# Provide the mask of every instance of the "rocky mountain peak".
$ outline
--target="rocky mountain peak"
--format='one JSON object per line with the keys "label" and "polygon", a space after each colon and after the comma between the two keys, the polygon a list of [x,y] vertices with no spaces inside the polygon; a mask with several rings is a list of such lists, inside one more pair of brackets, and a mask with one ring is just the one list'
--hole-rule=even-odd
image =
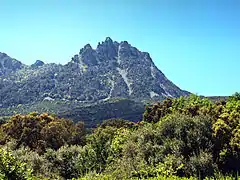
{"label": "rocky mountain peak", "polygon": [[9,56],[5,53],[0,52],[0,61],[5,57]]}
{"label": "rocky mountain peak", "polygon": [[90,52],[93,50],[90,44],[86,44],[82,49],[81,47],[79,54],[82,54]]}
{"label": "rocky mountain peak", "polygon": [[40,60],[36,60],[34,64],[31,65],[31,67],[39,67],[44,65],[45,63],[44,62]]}
{"label": "rocky mountain peak", "polygon": [[106,37],[105,42],[108,43],[113,43],[113,41],[110,37]]}
{"label": "rocky mountain peak", "polygon": [[[126,98],[137,100],[153,99],[155,98],[160,99],[166,97],[177,97],[190,94],[182,90],[170,81],[155,65],[149,53],[141,51],[134,47],[126,41],[117,42],[108,37],[103,42],[99,43],[96,49],[93,49],[91,45],[87,44],[80,50],[79,54],[74,55],[71,61],[67,65],[47,64],[39,60],[33,64],[38,68],[27,68],[23,71],[15,71],[24,66],[18,61],[13,59],[2,53],[0,54],[0,87],[5,87],[0,90],[0,98],[4,107],[11,105],[22,104],[42,100],[46,97],[63,100],[75,101],[83,103],[88,103],[108,100],[115,97]],[[1,76],[1,74],[7,75],[10,72],[17,72],[8,78]],[[28,91],[32,93],[25,93]]]}
{"label": "rocky mountain peak", "polygon": [[[126,41],[120,41],[122,42],[113,41],[110,37],[106,37],[105,41],[99,42],[96,49],[88,48],[87,47],[88,51],[83,51],[78,55],[74,56],[75,61],[79,62],[79,66],[84,76],[95,75],[96,80],[98,76],[100,77],[104,77],[109,84],[110,87],[106,87],[110,92],[103,96],[108,98],[115,97],[127,97],[138,98],[149,97],[149,98],[166,96],[169,97],[176,97],[182,95],[186,95],[187,93],[181,90],[165,77],[165,75],[156,67],[151,58],[149,53],[145,52],[142,52],[135,47],[134,47]],[[99,83],[101,84],[103,79],[99,79]],[[83,49],[86,49],[87,44]]]}
{"label": "rocky mountain peak", "polygon": [[99,57],[99,61],[101,62],[106,60],[110,60],[115,58],[117,54],[117,46],[116,42],[115,45],[113,41],[110,37],[107,37],[106,40],[101,43],[98,43],[98,45],[96,49],[96,51]]}
{"label": "rocky mountain peak", "polygon": [[95,51],[90,44],[86,44],[82,49],[81,48],[78,56],[78,61],[80,64],[84,64],[88,66],[98,65],[97,64],[97,60],[95,55],[96,53]]}
{"label": "rocky mountain peak", "polygon": [[131,45],[127,42],[129,41],[121,41],[120,44],[121,46],[130,47]]}

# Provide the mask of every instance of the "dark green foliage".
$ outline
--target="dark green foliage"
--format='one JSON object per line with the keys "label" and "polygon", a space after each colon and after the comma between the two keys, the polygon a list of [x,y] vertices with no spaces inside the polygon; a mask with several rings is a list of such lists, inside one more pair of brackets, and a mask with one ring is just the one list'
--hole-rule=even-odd
{"label": "dark green foliage", "polygon": [[104,170],[108,161],[108,157],[110,156],[111,152],[111,145],[112,139],[113,139],[116,132],[117,128],[109,126],[105,127],[107,128],[101,128],[101,127],[96,129],[93,134],[89,135],[87,139],[87,143],[91,146],[88,147],[90,148],[95,152],[96,156],[96,162],[99,162],[96,164],[94,164],[94,169],[98,172],[100,172]]}
{"label": "dark green foliage", "polygon": [[[214,140],[211,130],[211,118],[204,116],[200,116],[192,117],[188,115],[173,114],[163,118],[161,121],[155,124],[146,124],[133,131],[131,129],[127,130],[119,130],[120,134],[116,136],[112,143],[115,150],[114,162],[111,168],[111,171],[117,171],[118,173],[125,174],[126,177],[153,177],[159,174],[165,175],[166,172],[172,175],[187,176],[196,175],[195,171],[191,170],[197,167],[196,163],[199,163],[204,168],[208,167],[208,171],[201,172],[201,176],[210,176],[214,174],[213,165],[210,169],[209,165],[212,161],[205,164],[197,160],[192,162],[196,164],[190,164],[190,158],[201,156],[203,151],[206,152],[212,153]],[[119,172],[119,167],[123,167],[122,172]]]}
{"label": "dark green foliage", "polygon": [[53,113],[58,115],[60,117],[70,119],[77,123],[80,120],[82,120],[87,128],[94,128],[104,120],[114,118],[118,118],[125,119],[129,120],[133,122],[140,121],[142,117],[144,110],[144,105],[143,103],[132,100],[120,98],[115,98],[104,102],[92,103],[81,103],[73,101],[65,101],[61,100],[49,101],[40,101],[33,104],[25,104],[13,107],[7,108],[0,108],[0,115],[9,116],[17,113],[22,114],[27,114],[35,111],[41,113],[49,112],[49,114]]}
{"label": "dark green foliage", "polygon": [[79,119],[83,120],[87,128],[96,127],[96,125],[102,123],[103,120],[111,119],[115,118],[124,119],[134,122],[140,121],[142,117],[142,115],[144,111],[144,104],[142,103],[127,99],[111,99],[111,100],[104,102],[94,104],[81,107],[79,106],[74,107],[67,110],[59,113],[60,116],[66,118],[70,118],[74,120],[75,121],[79,121]]}
{"label": "dark green foliage", "polygon": [[212,151],[214,140],[211,128],[211,124],[212,122],[210,117],[204,116],[203,115],[199,116],[193,117],[186,115],[177,114],[173,114],[166,117],[160,122],[159,123],[159,136],[165,138],[169,140],[173,140],[175,139],[182,143],[179,150],[181,154],[182,155],[187,158],[192,155],[195,154],[199,155],[201,150],[203,150]]}
{"label": "dark green foliage", "polygon": [[29,180],[33,178],[31,169],[28,169],[25,163],[22,162],[17,160],[9,151],[2,149],[0,149],[0,179],[3,180]]}
{"label": "dark green foliage", "polygon": [[[85,140],[85,131],[82,123],[75,124],[71,121],[46,114],[39,115],[35,113],[29,114],[24,116],[20,115],[13,116],[8,122],[1,125],[2,132],[5,142],[4,146],[13,149],[13,154],[18,162],[25,162],[30,170],[38,177],[52,179],[62,178],[67,179],[82,177],[84,179],[139,179],[144,178],[155,179],[178,179],[178,177],[186,177],[194,179],[214,178],[219,179],[223,178],[222,174],[229,175],[237,179],[240,168],[240,101],[239,94],[235,94],[226,101],[223,100],[215,102],[193,95],[176,99],[168,99],[160,103],[147,107],[143,117],[143,121],[136,123],[131,122],[121,119],[110,119],[105,121],[87,135]],[[39,151],[40,147],[45,151]]]}
{"label": "dark green foliage", "polygon": [[16,115],[10,118],[10,120],[1,127],[5,135],[4,137],[4,141],[7,142],[14,139],[16,142],[16,149],[23,145],[28,147],[33,150],[40,152],[44,152],[46,148],[50,148],[57,149],[66,144],[74,144],[83,145],[85,142],[85,131],[83,123],[79,122],[80,123],[75,124],[70,120],[62,119],[58,118],[53,115],[43,114],[31,113],[27,115]]}
{"label": "dark green foliage", "polygon": [[5,123],[7,122],[5,121],[9,118],[5,117],[0,117],[0,126]]}
{"label": "dark green foliage", "polygon": [[189,160],[186,164],[186,167],[191,175],[198,175],[199,178],[203,178],[207,176],[214,176],[214,170],[216,170],[216,163],[214,163],[212,155],[212,154],[213,153],[205,151],[200,151],[200,153],[196,154],[195,154],[192,156],[190,156]]}
{"label": "dark green foliage", "polygon": [[100,127],[104,128],[108,126],[114,127],[117,128],[125,127],[129,127],[134,125],[134,123],[123,119],[119,119],[115,118],[116,119],[112,119],[104,120],[100,125]]}
{"label": "dark green foliage", "polygon": [[155,122],[155,123],[159,121],[159,119],[170,113],[171,113],[171,109],[170,108],[173,102],[173,100],[171,99],[167,99],[162,102],[163,103],[158,103],[150,107],[148,106],[147,105],[146,110],[143,116],[143,121],[150,122]]}
{"label": "dark green foliage", "polygon": [[[195,153],[197,158],[199,153],[196,154],[194,147],[201,147],[200,142],[197,137],[195,142],[193,141],[189,143],[188,140],[194,140],[188,133],[191,129],[192,125],[188,118],[182,118],[187,120],[185,121],[181,121],[181,115],[185,115],[192,117],[198,117],[199,121],[195,124],[197,125],[193,132],[197,134],[199,138],[204,138],[202,142],[206,142],[207,147],[197,150],[202,150],[207,153],[211,155],[213,161],[218,167],[222,172],[238,172],[240,168],[240,153],[239,155],[240,149],[239,143],[240,141],[239,129],[240,119],[240,97],[239,93],[237,93],[230,97],[229,97],[227,101],[222,100],[214,102],[212,102],[207,99],[201,98],[197,96],[192,95],[187,98],[181,97],[177,99],[173,99],[162,102],[164,103],[159,103],[147,108],[144,114],[144,121],[151,122],[167,122],[166,131],[169,137],[174,136],[174,128],[178,128],[182,126],[179,123],[183,122],[183,131],[178,132],[183,135],[177,137],[178,140],[183,138],[185,144],[189,145],[184,154],[190,155],[191,153]],[[181,114],[177,115],[176,122],[176,126],[169,124],[169,121],[165,121],[165,119],[171,117],[171,114],[177,114]],[[202,124],[205,122],[203,117],[200,116],[207,116],[210,121],[206,124]],[[163,136],[167,136],[164,133]],[[199,173],[201,172],[199,169]]]}
{"label": "dark green foliage", "polygon": [[55,172],[57,175],[66,179],[76,178],[80,176],[80,171],[78,167],[77,166],[77,159],[82,150],[83,149],[79,146],[74,146],[63,146],[59,149],[56,151],[54,151],[50,149],[44,154],[44,159],[46,159],[49,164],[48,169],[49,167],[50,172]]}

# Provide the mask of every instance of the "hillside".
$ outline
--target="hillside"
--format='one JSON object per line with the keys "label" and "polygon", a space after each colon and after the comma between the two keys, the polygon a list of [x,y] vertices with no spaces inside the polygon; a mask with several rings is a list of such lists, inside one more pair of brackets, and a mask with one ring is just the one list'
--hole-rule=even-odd
{"label": "hillside", "polygon": [[27,114],[30,112],[35,112],[42,113],[47,112],[52,114],[56,114],[60,117],[71,119],[75,122],[84,121],[86,128],[96,127],[96,125],[101,123],[104,120],[115,118],[119,118],[129,120],[133,122],[136,122],[142,119],[142,115],[145,109],[145,105],[142,103],[127,99],[112,99],[107,101],[88,104],[80,105],[74,102],[56,101],[44,101],[32,104],[24,105],[8,108],[0,108],[0,112],[1,116],[6,116],[4,117],[10,116],[14,114]]}
{"label": "hillside", "polygon": [[[84,46],[77,55],[74,55],[72,59],[65,65],[52,63],[46,65],[43,61],[38,60],[33,64],[29,66],[3,53],[0,53],[0,116],[6,115],[11,115],[15,112],[24,112],[26,113],[42,104],[49,102],[50,106],[57,105],[49,109],[46,105],[45,109],[49,112],[57,114],[75,114],[74,116],[82,118],[80,107],[87,105],[94,106],[95,103],[106,103],[113,98],[124,98],[136,102],[144,102],[157,100],[161,100],[167,97],[178,97],[188,95],[189,92],[182,90],[171,82],[155,65],[148,52],[143,52],[132,46],[127,41],[117,42],[108,37],[104,41],[99,43],[96,49],[93,49],[90,44]],[[127,111],[116,112],[113,117],[125,112]],[[71,104],[71,112],[69,112],[68,104]],[[96,116],[90,119],[97,119]],[[62,106],[59,108],[59,103]]]}

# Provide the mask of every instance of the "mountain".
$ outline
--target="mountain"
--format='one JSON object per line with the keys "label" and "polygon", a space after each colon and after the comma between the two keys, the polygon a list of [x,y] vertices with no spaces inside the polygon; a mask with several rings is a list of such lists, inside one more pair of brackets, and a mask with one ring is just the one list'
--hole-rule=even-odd
{"label": "mountain", "polygon": [[23,68],[24,66],[21,62],[8,56],[7,54],[3,53],[0,52],[0,76],[7,75],[12,72],[16,72],[18,70]]}
{"label": "mountain", "polygon": [[162,99],[166,97],[176,97],[188,95],[190,93],[182,90],[171,82],[155,65],[148,52],[143,52],[132,46],[127,41],[117,42],[108,37],[105,40],[97,45],[96,49],[93,49],[90,44],[85,45],[78,54],[74,55],[70,61],[64,65],[52,63],[46,64],[42,61],[38,60],[33,64],[29,66],[23,64],[19,61],[10,57],[4,53],[0,53],[0,107],[5,109],[19,106],[23,106],[33,105],[40,102],[47,101],[63,102],[81,105],[91,104],[97,102],[106,102],[113,98],[124,98],[133,100],[138,102]]}
{"label": "mountain", "polygon": [[49,99],[53,100],[58,99],[62,100],[77,101],[81,103],[100,101],[105,101],[114,97],[120,97],[141,100],[145,99],[169,97],[178,97],[184,95],[188,95],[188,92],[182,90],[171,82],[166,77],[154,64],[148,52],[140,52],[137,48],[131,46],[127,41],[117,42],[108,37],[104,42],[98,44],[97,48],[93,49],[90,44],[85,45],[78,54],[74,56],[70,62],[65,65],[50,63],[52,64],[45,64],[41,61],[35,61],[37,62],[29,67],[16,60],[11,58],[5,54],[1,53],[0,60],[1,64],[0,89],[0,98],[2,103],[2,107],[6,107]]}

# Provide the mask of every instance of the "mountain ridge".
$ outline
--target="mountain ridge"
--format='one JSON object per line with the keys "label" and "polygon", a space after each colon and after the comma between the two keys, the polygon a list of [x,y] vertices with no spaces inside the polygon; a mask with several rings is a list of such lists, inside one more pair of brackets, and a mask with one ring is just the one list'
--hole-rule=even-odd
{"label": "mountain ridge", "polygon": [[3,53],[0,53],[0,91],[1,107],[8,107],[13,106],[46,100],[53,100],[76,101],[80,103],[89,103],[97,101],[105,101],[117,97],[133,99],[141,101],[147,99],[162,99],[166,97],[176,97],[188,95],[189,92],[182,90],[170,81],[155,65],[148,52],[143,52],[132,46],[126,41],[117,42],[108,37],[103,41],[98,43],[96,49],[93,49],[91,45],[87,44],[81,49],[78,54],[74,55],[70,61],[64,65],[60,64],[50,63],[45,64],[43,61],[38,60],[32,65],[26,65],[14,59]]}
{"label": "mountain ridge", "polygon": [[19,69],[23,68],[25,65],[21,62],[13,58],[12,58],[5,53],[1,52],[0,53],[0,76],[2,75],[6,75]]}

